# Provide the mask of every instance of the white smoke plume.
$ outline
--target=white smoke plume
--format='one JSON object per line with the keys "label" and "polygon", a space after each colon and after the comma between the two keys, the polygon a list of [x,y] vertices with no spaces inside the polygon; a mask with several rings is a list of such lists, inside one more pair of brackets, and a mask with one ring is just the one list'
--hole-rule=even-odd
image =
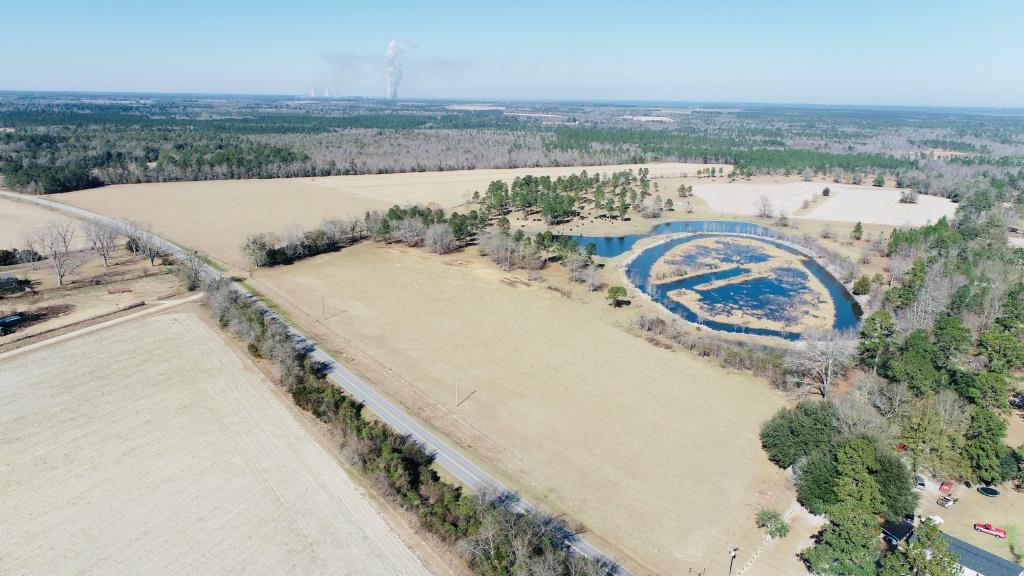
{"label": "white smoke plume", "polygon": [[384,53],[387,79],[386,86],[386,98],[393,99],[397,97],[398,90],[402,77],[402,69],[401,54],[406,50],[407,46],[394,40],[392,40],[388,45]]}

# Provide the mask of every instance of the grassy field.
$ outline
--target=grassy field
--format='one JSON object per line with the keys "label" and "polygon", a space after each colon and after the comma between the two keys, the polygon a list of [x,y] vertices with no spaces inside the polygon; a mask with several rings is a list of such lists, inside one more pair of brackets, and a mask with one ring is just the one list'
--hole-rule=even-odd
{"label": "grassy field", "polygon": [[4,573],[19,574],[391,574],[428,574],[420,562],[336,461],[311,438],[268,380],[196,315],[182,311],[129,322],[94,335],[58,343],[0,362],[0,455],[4,480],[0,485],[3,531],[0,547]]}
{"label": "grassy field", "polygon": [[[260,180],[217,181],[120,185],[59,195],[53,198],[110,216],[151,224],[154,230],[168,239],[199,250],[218,260],[240,266],[246,265],[240,249],[247,235],[260,232],[281,232],[290,227],[311,228],[327,217],[361,217],[368,210],[384,210],[396,204],[436,203],[445,208],[461,205],[477,190],[483,192],[491,181],[499,179],[511,180],[525,174],[560,176],[587,170],[609,173],[630,168],[635,170],[643,165],[621,165],[480,170]],[[694,173],[705,165],[676,163],[650,164],[651,177],[679,176]]]}
{"label": "grassy field", "polygon": [[[411,411],[463,445],[512,486],[551,512],[563,512],[592,531],[587,535],[650,572],[684,574],[691,568],[721,570],[727,565],[726,545],[735,542],[753,551],[761,540],[752,519],[760,505],[788,506],[793,496],[782,473],[768,462],[756,440],[760,424],[785,403],[783,397],[764,382],[688,354],[662,349],[628,332],[633,312],[608,306],[600,295],[569,287],[560,270],[550,270],[547,282],[530,281],[523,272],[504,273],[471,251],[442,257],[400,247],[365,244],[289,266],[259,271],[251,281],[317,341],[340,353],[345,362]],[[799,570],[794,558],[787,569]]]}
{"label": "grassy field", "polygon": [[[753,216],[758,215],[757,200],[763,196],[768,197],[776,214],[781,209],[793,218],[853,223],[858,222],[896,226],[919,226],[936,221],[943,216],[952,217],[957,205],[947,199],[934,196],[920,195],[916,204],[901,204],[899,200],[901,193],[899,189],[817,182],[773,182],[769,179],[761,178],[751,182],[737,182],[725,184],[699,184],[694,187],[694,195],[706,202],[713,211],[722,214]],[[821,198],[806,210],[802,208],[804,202],[819,194],[826,186],[832,191],[828,197]]]}

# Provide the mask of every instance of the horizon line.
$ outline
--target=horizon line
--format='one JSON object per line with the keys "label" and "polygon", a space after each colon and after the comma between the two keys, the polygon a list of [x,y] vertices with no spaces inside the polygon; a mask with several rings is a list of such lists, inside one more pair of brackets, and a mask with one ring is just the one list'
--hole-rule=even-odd
{"label": "horizon line", "polygon": [[701,105],[720,105],[798,107],[831,107],[934,110],[991,110],[1017,112],[1024,112],[1024,105],[1005,106],[982,104],[914,104],[879,103],[805,102],[790,101],[634,99],[594,98],[494,97],[453,97],[433,96],[388,98],[381,96],[349,95],[313,96],[295,92],[216,92],[161,90],[87,90],[65,89],[0,89],[0,95],[10,94],[19,95],[96,95],[119,96],[189,96],[251,98],[291,98],[314,101],[332,101],[359,100],[405,102],[428,101],[441,102],[495,103],[613,104],[618,105],[647,106],[670,104]]}

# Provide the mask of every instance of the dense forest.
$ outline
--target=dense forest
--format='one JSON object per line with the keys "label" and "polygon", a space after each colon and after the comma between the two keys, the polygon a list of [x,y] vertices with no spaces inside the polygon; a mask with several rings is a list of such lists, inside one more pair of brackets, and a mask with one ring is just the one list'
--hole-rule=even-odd
{"label": "dense forest", "polygon": [[[560,165],[601,164],[669,160],[735,163],[738,175],[799,173],[809,170],[855,184],[882,173],[926,193],[957,194],[963,181],[991,168],[1018,168],[1024,155],[1024,116],[943,112],[898,112],[870,109],[825,109],[810,107],[740,107],[728,109],[602,104],[514,103],[467,109],[441,102],[392,102],[369,99],[308,99],[276,97],[128,96],[46,94],[0,94],[0,172],[7,187],[30,193],[53,193],[118,183],[303,176]],[[637,122],[628,119],[666,113],[670,123]]]}

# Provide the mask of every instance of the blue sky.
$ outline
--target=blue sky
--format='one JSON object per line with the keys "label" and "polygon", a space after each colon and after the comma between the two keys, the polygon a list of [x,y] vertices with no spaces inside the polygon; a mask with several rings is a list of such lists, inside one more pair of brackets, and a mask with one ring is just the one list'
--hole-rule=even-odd
{"label": "blue sky", "polygon": [[0,90],[71,90],[297,94],[329,88],[334,95],[377,96],[384,92],[384,49],[392,39],[413,46],[402,53],[403,77],[399,92],[401,97],[716,101],[869,104],[1024,106],[1024,3],[1019,0],[944,1],[940,0],[839,1],[733,0],[686,2],[521,1],[517,2],[381,2],[224,0],[220,1],[11,0],[0,11]]}

